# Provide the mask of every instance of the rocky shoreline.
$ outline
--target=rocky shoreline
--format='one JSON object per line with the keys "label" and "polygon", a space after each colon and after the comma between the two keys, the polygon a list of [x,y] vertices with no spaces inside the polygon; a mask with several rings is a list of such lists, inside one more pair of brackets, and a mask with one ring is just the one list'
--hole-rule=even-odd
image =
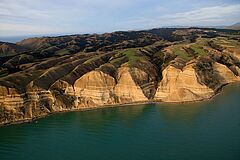
{"label": "rocky shoreline", "polygon": [[201,102],[210,101],[214,99],[215,97],[224,92],[224,87],[232,85],[232,86],[237,85],[239,85],[240,84],[240,80],[239,82],[232,83],[230,84],[226,84],[221,87],[216,94],[211,97],[207,99],[198,100],[194,101],[190,101],[186,102],[187,101],[181,102],[166,102],[152,101],[140,102],[128,103],[122,104],[108,105],[93,107],[70,110],[67,110],[55,112],[50,113],[45,115],[40,115],[42,116],[35,117],[31,119],[26,119],[13,122],[3,123],[5,124],[0,124],[0,127],[17,124],[26,123],[32,123],[37,122],[38,119],[45,118],[45,117],[61,113],[72,112],[81,112],[94,110],[99,109],[109,108],[122,107],[126,107],[136,105],[153,104],[162,104],[160,105],[169,104],[192,104]]}

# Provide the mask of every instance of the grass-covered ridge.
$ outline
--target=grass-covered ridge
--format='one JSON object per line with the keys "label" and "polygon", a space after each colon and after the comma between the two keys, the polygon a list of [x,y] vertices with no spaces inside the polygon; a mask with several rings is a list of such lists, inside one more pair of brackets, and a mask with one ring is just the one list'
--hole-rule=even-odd
{"label": "grass-covered ridge", "polygon": [[232,52],[238,56],[240,55],[240,45],[239,41],[227,38],[228,37],[219,37],[215,38],[200,38],[196,39],[196,42],[192,43],[181,42],[176,44],[174,44],[166,48],[165,47],[165,52],[169,52],[175,55],[180,58],[185,59],[183,60],[189,61],[195,58],[203,56],[203,57],[209,55],[210,52],[211,54],[214,50],[220,52],[224,51],[228,51]]}

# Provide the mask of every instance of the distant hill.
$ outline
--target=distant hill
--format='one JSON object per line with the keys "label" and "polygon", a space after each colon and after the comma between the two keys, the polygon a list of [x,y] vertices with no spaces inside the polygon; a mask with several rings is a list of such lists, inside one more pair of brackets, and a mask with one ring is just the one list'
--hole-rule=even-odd
{"label": "distant hill", "polygon": [[226,26],[225,29],[231,29],[236,30],[240,30],[240,22],[239,22],[237,23],[236,23],[230,26]]}
{"label": "distant hill", "polygon": [[0,41],[0,56],[10,56],[22,53],[28,51],[25,47],[17,45],[13,43],[3,42]]}
{"label": "distant hill", "polygon": [[240,26],[240,22],[236,23],[232,26]]}

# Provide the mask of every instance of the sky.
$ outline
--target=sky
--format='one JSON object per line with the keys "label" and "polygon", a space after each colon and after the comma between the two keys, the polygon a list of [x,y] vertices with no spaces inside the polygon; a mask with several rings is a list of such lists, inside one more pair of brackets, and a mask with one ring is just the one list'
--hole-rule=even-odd
{"label": "sky", "polygon": [[132,30],[149,29],[157,27],[180,26],[212,26],[229,25],[240,22],[240,0],[0,0],[0,36],[11,36],[34,35],[59,34],[72,34],[95,33],[99,33],[110,32],[120,30]]}

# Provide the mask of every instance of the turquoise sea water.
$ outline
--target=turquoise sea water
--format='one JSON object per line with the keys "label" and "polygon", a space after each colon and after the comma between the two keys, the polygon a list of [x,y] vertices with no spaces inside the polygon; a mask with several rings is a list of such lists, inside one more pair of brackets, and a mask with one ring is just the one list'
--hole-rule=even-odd
{"label": "turquoise sea water", "polygon": [[0,127],[0,160],[6,160],[11,159],[15,160],[19,159],[23,160],[48,160],[46,159],[57,160],[121,160],[157,160],[161,159],[166,160],[240,160],[240,85],[233,85],[225,88],[223,93],[219,95],[210,101],[197,103],[172,105],[166,104],[156,104],[140,105],[102,109],[83,112],[73,112],[56,114],[39,120],[33,123],[22,124]]}

